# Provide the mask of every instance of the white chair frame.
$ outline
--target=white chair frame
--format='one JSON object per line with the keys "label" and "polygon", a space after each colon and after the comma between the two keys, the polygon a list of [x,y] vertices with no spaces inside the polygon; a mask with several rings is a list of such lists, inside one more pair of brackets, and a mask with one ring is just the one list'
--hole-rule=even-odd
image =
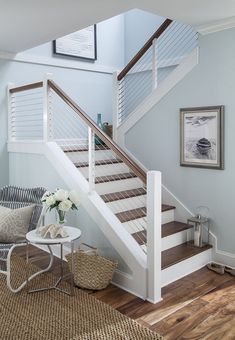
{"label": "white chair frame", "polygon": [[[15,208],[15,205],[19,206],[26,206],[32,204],[36,204],[41,207],[40,215],[38,214],[35,220],[30,224],[31,230],[36,228],[41,225],[41,222],[44,221],[45,210],[42,206],[42,204],[40,200],[45,190],[44,188],[32,188],[34,189],[21,188],[13,186],[6,186],[0,190],[0,205],[11,207]],[[5,262],[6,270],[1,270],[0,268],[0,273],[6,275],[6,279],[8,288],[14,293],[20,292],[27,284],[27,283],[33,279],[37,276],[49,270],[53,263],[53,253],[50,245],[47,246],[50,254],[50,258],[48,266],[44,269],[40,270],[32,275],[17,288],[13,288],[11,282],[11,264],[12,254],[15,249],[19,247],[27,247],[27,241],[23,242],[14,244],[6,244],[5,250],[4,247],[0,249],[0,252],[7,252],[7,256],[6,259],[0,259]]]}

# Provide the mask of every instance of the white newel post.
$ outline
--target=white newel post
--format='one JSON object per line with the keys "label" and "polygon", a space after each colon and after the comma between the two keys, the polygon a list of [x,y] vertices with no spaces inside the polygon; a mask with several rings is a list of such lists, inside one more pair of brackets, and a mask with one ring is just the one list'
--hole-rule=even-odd
{"label": "white newel post", "polygon": [[113,133],[113,139],[116,143],[117,141],[117,130],[119,123],[118,124],[119,116],[118,102],[119,100],[119,82],[117,78],[118,74],[118,72],[114,72],[113,75],[113,113],[112,117]]}
{"label": "white newel post", "polygon": [[157,61],[158,63],[157,56],[157,39],[154,39],[152,43],[152,92],[157,86],[158,81],[157,76],[158,76],[157,71]]}
{"label": "white newel post", "polygon": [[48,73],[44,75],[43,80],[43,139],[45,143],[53,138],[52,129],[52,104],[51,100],[52,98],[50,89],[48,85],[48,80],[53,78],[51,73]]}
{"label": "white newel post", "polygon": [[89,172],[89,191],[90,193],[95,190],[95,135],[91,128],[89,126],[88,129],[88,154]]}
{"label": "white newel post", "polygon": [[8,142],[11,142],[15,140],[15,136],[13,134],[13,126],[14,118],[13,120],[14,112],[14,97],[15,95],[10,92],[10,89],[14,88],[14,84],[13,83],[9,83],[7,87],[7,91],[8,105]]}
{"label": "white newel post", "polygon": [[155,303],[161,300],[161,172],[157,171],[149,171],[147,174],[147,240],[147,258],[148,274],[147,278],[148,282],[148,301]]}

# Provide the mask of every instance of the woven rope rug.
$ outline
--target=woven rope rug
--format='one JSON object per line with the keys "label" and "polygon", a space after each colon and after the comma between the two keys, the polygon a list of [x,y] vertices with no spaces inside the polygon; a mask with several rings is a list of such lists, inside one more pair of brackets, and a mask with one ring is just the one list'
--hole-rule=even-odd
{"label": "woven rope rug", "polygon": [[[163,339],[159,335],[140,325],[94,297],[76,288],[75,293],[72,297],[54,290],[34,293],[29,294],[24,290],[17,294],[11,293],[6,286],[6,278],[0,273],[0,339],[5,340],[107,340],[119,340],[123,339],[128,340]],[[15,255],[13,263],[14,276],[13,283],[17,284],[24,279],[26,264],[24,260]],[[56,281],[52,274],[48,273],[36,279],[32,285],[39,284],[43,286],[50,285],[52,280]],[[31,270],[35,271],[35,266],[31,266]]]}

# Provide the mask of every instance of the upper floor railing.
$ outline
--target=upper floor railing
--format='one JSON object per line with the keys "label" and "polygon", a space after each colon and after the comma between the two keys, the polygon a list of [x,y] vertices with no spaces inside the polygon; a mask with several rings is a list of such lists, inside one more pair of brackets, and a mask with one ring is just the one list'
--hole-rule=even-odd
{"label": "upper floor railing", "polygon": [[198,33],[190,26],[168,19],[167,18],[140,50],[126,66],[117,76],[116,91],[117,98],[114,109],[115,111],[113,125],[117,127],[143,102],[145,98],[149,96],[159,85],[184,59],[197,45]]}

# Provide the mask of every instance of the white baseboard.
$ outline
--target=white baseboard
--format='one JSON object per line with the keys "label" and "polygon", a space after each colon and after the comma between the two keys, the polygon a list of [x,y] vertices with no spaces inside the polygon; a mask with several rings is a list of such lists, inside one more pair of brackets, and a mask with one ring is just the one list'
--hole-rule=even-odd
{"label": "white baseboard", "polygon": [[217,238],[214,233],[210,232],[210,242],[213,246],[212,251],[212,261],[218,263],[218,264],[222,264],[227,266],[235,268],[235,254],[218,249],[218,242]]}
{"label": "white baseboard", "polygon": [[112,284],[140,298],[144,300],[146,299],[146,297],[133,290],[133,281],[134,279],[131,274],[126,273],[119,270],[116,270],[113,277]]}

